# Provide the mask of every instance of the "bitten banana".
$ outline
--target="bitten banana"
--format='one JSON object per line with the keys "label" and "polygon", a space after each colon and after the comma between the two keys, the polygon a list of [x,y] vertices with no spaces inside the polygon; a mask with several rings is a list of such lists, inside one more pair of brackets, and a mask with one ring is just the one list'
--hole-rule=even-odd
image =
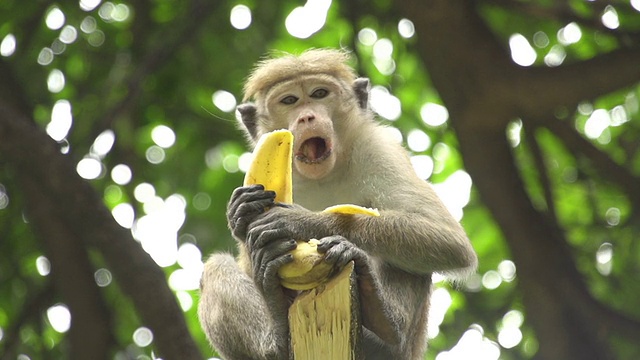
{"label": "bitten banana", "polygon": [[[244,186],[256,184],[262,184],[266,190],[276,191],[275,201],[282,203],[293,203],[292,182],[292,174],[293,134],[287,130],[277,130],[261,136],[254,150],[254,158],[244,178]],[[312,239],[308,241],[298,239],[296,249],[292,250],[293,262],[283,265],[278,272],[282,285],[287,288],[297,290],[307,290],[315,288],[327,281],[332,274],[333,266],[323,261],[325,256],[317,251],[318,239]],[[323,211],[327,213],[336,213],[353,215],[358,214],[373,216],[380,216],[378,210],[351,204],[330,206]]]}

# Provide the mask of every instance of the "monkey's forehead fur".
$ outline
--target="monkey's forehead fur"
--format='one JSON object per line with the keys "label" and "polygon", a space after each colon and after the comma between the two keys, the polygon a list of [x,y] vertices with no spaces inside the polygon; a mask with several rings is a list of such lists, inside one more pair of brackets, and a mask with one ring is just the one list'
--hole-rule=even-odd
{"label": "monkey's forehead fur", "polygon": [[287,54],[279,57],[267,59],[259,62],[253,71],[249,76],[244,86],[244,101],[254,98],[263,97],[270,88],[277,83],[302,75],[327,74],[350,85],[356,78],[356,73],[347,63],[350,58],[349,54],[345,51],[332,49],[314,49],[306,51],[299,55]]}

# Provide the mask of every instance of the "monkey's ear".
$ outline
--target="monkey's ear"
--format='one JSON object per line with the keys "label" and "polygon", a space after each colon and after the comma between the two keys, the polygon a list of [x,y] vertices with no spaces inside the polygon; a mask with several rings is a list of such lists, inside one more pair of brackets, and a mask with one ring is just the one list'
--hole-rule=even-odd
{"label": "monkey's ear", "polygon": [[249,102],[238,105],[236,109],[239,115],[241,122],[252,139],[256,139],[257,133],[257,107],[252,102]]}
{"label": "monkey's ear", "polygon": [[358,103],[361,108],[366,110],[368,108],[368,104],[370,88],[370,80],[367,78],[356,78],[353,83],[353,89],[357,99]]}

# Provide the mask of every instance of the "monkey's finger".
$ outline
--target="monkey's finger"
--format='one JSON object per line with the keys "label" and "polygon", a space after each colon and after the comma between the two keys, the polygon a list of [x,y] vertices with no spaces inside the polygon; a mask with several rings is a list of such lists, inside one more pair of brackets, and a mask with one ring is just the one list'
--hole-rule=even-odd
{"label": "monkey's finger", "polygon": [[227,214],[233,214],[237,211],[238,207],[245,203],[263,200],[270,199],[272,203],[275,198],[275,192],[271,191],[265,191],[262,185],[253,185],[249,187],[236,188],[233,193],[230,201],[227,208]]}
{"label": "monkey's finger", "polygon": [[248,235],[247,239],[249,247],[255,249],[260,249],[264,247],[277,240],[293,240],[293,238],[288,230],[284,228],[268,229],[257,228],[253,228]]}
{"label": "monkey's finger", "polygon": [[268,264],[278,258],[288,254],[291,250],[295,249],[296,245],[295,241],[291,239],[287,240],[282,238],[282,241],[275,242],[263,248],[253,251],[252,262],[254,266],[254,275],[259,279],[265,276]]}
{"label": "monkey's finger", "polygon": [[325,237],[320,239],[318,244],[317,246],[317,250],[321,253],[326,253],[328,250],[336,245],[341,243],[347,241],[343,236],[337,235],[332,235],[334,236]]}
{"label": "monkey's finger", "polygon": [[274,291],[282,286],[280,284],[280,279],[277,274],[278,270],[285,264],[293,261],[293,256],[288,253],[278,257],[267,263],[265,268],[264,275],[263,280],[264,278],[263,288],[267,291]]}
{"label": "monkey's finger", "polygon": [[266,199],[262,199],[249,202],[241,203],[238,207],[234,214],[233,213],[231,219],[242,217],[254,217],[266,211],[274,201],[268,198]]}
{"label": "monkey's finger", "polygon": [[231,196],[230,201],[232,202],[240,196],[246,193],[248,193],[258,191],[262,191],[264,190],[264,186],[260,184],[256,184],[254,185],[239,187],[237,187],[233,192]]}
{"label": "monkey's finger", "polygon": [[264,272],[264,264],[272,260],[277,257],[287,253],[294,249],[297,245],[293,239],[282,238],[278,241],[274,241],[266,246],[258,248],[256,247],[248,246],[250,251],[254,268],[254,273]]}
{"label": "monkey's finger", "polygon": [[246,228],[257,216],[266,211],[271,205],[273,200],[268,198],[266,199],[258,200],[247,203],[242,203],[233,211],[230,210],[227,214],[228,224],[233,233],[246,234]]}

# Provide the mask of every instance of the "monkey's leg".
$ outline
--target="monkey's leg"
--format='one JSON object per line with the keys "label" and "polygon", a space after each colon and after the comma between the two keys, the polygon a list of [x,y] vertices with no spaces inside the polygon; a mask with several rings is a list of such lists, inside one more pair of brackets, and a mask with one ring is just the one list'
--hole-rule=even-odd
{"label": "monkey's leg", "polygon": [[273,321],[272,315],[268,311],[265,301],[249,276],[240,270],[232,256],[228,254],[213,254],[206,262],[201,282],[201,296],[198,312],[200,323],[213,347],[225,358],[232,359],[288,359],[288,328],[283,329]]}

